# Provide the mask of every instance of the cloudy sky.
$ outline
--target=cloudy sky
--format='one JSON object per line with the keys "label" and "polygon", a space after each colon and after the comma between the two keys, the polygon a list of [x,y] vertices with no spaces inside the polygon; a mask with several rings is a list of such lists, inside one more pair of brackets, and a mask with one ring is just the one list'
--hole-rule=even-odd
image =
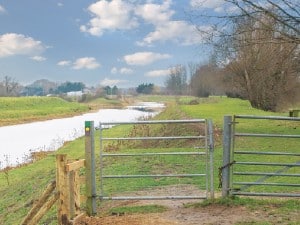
{"label": "cloudy sky", "polygon": [[[116,85],[120,87],[134,87],[142,83],[153,83],[157,85],[163,85],[170,67],[180,64],[186,65],[191,62],[197,63],[205,61],[208,57],[208,52],[203,50],[201,37],[190,21],[189,14],[190,10],[204,10],[214,12],[222,11],[222,0],[109,0],[94,1],[90,0],[28,0],[24,1],[14,0],[0,0],[0,80],[7,76],[11,77],[22,84],[29,84],[38,79],[46,79],[58,82],[70,81],[83,82],[89,86],[105,85]],[[203,28],[208,25],[202,24]]]}

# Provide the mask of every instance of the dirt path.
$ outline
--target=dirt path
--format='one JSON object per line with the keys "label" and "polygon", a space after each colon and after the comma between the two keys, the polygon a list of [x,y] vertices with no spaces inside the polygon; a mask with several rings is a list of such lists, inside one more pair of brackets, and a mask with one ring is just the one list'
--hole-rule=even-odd
{"label": "dirt path", "polygon": [[[237,206],[233,207],[214,205],[198,208],[185,208],[181,201],[172,202],[172,207],[169,202],[167,212],[146,214],[122,215],[112,215],[100,217],[85,217],[76,225],[145,225],[197,225],[201,224],[206,225],[217,225],[248,224],[252,224],[255,222],[263,224],[300,224],[300,215],[295,213],[294,214],[277,215],[273,211],[255,210],[250,210],[242,206]],[[164,200],[160,205],[167,205]],[[139,204],[141,202],[134,202],[133,205]]]}
{"label": "dirt path", "polygon": [[[115,207],[126,206],[160,205],[165,206],[167,210],[160,213],[138,214],[129,215],[125,214],[119,215],[104,215],[97,217],[86,217],[76,224],[79,225],[158,225],[197,225],[201,224],[206,225],[213,225],[252,224],[256,222],[259,224],[300,224],[300,212],[294,212],[288,213],[284,212],[279,214],[276,208],[268,207],[269,208],[261,207],[258,209],[250,209],[243,206],[229,206],[213,204],[205,207],[187,207],[188,204],[197,203],[202,200],[130,200],[126,201],[113,201],[105,203],[99,210],[103,212]],[[164,195],[167,193],[173,193],[176,188],[172,186],[162,188],[158,188],[154,190],[130,193],[136,195],[145,195],[146,193],[149,195],[156,193],[156,195]],[[185,194],[203,194],[196,188],[192,186],[180,186],[180,190],[184,190]]]}

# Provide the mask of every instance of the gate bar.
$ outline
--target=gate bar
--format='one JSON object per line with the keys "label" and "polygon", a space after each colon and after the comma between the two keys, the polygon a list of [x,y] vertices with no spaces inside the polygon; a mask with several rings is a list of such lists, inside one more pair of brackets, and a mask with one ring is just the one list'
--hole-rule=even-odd
{"label": "gate bar", "polygon": [[292,117],[276,116],[262,116],[246,115],[234,115],[235,118],[253,119],[261,119],[278,120],[287,120],[296,121],[300,121],[300,118]]}
{"label": "gate bar", "polygon": [[256,193],[250,192],[237,192],[233,191],[232,193],[231,191],[231,194],[236,195],[253,196],[263,196],[280,197],[300,197],[300,194],[284,193],[264,193],[254,192]]}
{"label": "gate bar", "polygon": [[158,120],[140,121],[135,121],[134,123],[130,122],[101,122],[101,125],[124,125],[129,124],[127,125],[138,124],[157,124],[174,123],[204,123],[207,121],[204,119],[192,119],[190,120]]}
{"label": "gate bar", "polygon": [[161,140],[178,139],[204,139],[207,137],[203,136],[173,136],[169,137],[138,137],[128,138],[124,137],[120,138],[102,138],[102,140]]}
{"label": "gate bar", "polygon": [[253,182],[233,182],[233,184],[248,185],[252,185],[250,186],[257,185],[273,186],[280,186],[295,187],[300,187],[300,184],[293,184],[277,183],[269,183]]}
{"label": "gate bar", "polygon": [[257,165],[272,166],[282,166],[295,167],[299,167],[300,165],[300,163],[294,163],[296,164],[288,163],[270,163],[254,162],[235,162],[235,164],[244,165]]}
{"label": "gate bar", "polygon": [[290,174],[274,173],[269,173],[253,172],[235,172],[232,174],[237,175],[248,175],[253,176],[251,175],[258,176],[281,176],[296,177],[300,177],[300,174]]}
{"label": "gate bar", "polygon": [[273,134],[262,134],[246,133],[235,133],[234,137],[235,136],[240,137],[267,137],[282,138],[300,138],[300,135],[289,135]]}
{"label": "gate bar", "polygon": [[178,199],[176,200],[185,199],[207,199],[207,197],[205,196],[131,196],[113,197],[104,197],[100,196],[98,197],[102,200],[173,200]]}
{"label": "gate bar", "polygon": [[169,152],[171,153],[135,153],[137,154],[132,153],[116,154],[102,154],[103,157],[108,157],[121,156],[119,157],[123,156],[125,157],[128,156],[149,156],[166,155],[206,155],[206,153],[204,152],[173,152],[175,153]]}
{"label": "gate bar", "polygon": [[205,176],[208,174],[166,174],[158,175],[160,174],[154,175],[144,175],[140,174],[142,175],[105,175],[101,177],[104,178],[141,178],[145,177],[145,178],[149,177],[150,178],[167,177],[196,177]]}
{"label": "gate bar", "polygon": [[300,156],[300,153],[294,153],[278,152],[262,152],[246,151],[234,151],[235,154],[248,154],[263,155],[279,155],[294,156]]}

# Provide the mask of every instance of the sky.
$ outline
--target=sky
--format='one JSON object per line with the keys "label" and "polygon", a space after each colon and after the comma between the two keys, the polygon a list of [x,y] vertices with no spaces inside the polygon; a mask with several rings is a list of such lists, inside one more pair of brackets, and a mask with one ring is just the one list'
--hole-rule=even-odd
{"label": "sky", "polygon": [[[203,39],[190,19],[189,12],[193,10],[200,10],[217,13],[222,10],[224,0],[102,0],[98,1],[82,0],[0,0],[0,80],[7,76],[24,85],[28,85],[36,80],[45,79],[56,82],[82,82],[89,86],[102,86],[135,87],[143,83],[153,83],[159,86],[163,86],[169,73],[169,68],[179,64],[200,63],[208,59],[209,55],[208,48],[203,45]],[[207,24],[203,23],[198,25],[209,28]]]}

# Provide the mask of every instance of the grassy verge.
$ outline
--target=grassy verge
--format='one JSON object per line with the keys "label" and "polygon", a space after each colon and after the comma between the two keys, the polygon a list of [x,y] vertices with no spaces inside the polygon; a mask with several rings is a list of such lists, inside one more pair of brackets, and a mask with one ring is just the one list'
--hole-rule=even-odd
{"label": "grassy verge", "polygon": [[2,97],[0,100],[0,126],[16,124],[34,121],[51,119],[61,117],[65,117],[79,114],[85,112],[89,110],[88,106],[73,102],[68,102],[62,99],[54,97]]}
{"label": "grassy verge", "polygon": [[130,104],[131,99],[116,99],[98,98],[85,103],[69,102],[60,98],[56,97],[0,97],[0,126],[10,125],[30,122],[44,120],[67,117],[78,115],[91,110],[97,110],[105,108],[121,108],[125,105]]}
{"label": "grassy verge", "polygon": [[[32,164],[10,170],[7,174],[0,172],[0,213],[0,224],[12,225],[19,224],[22,219],[31,208],[35,200],[39,197],[43,190],[51,180],[55,179],[55,154],[67,153],[70,159],[75,159],[84,158],[84,138],[80,138],[72,142],[67,143],[59,150],[48,155],[44,158]],[[281,114],[268,113],[258,110],[252,109],[249,104],[245,101],[235,99],[219,98],[211,98],[204,100],[196,99],[200,103],[196,105],[190,105],[190,98],[177,99],[175,104],[174,98],[170,98],[167,109],[156,118],[159,119],[205,118],[213,118],[217,130],[222,128],[222,121],[224,114],[244,114],[267,115],[283,115]],[[116,173],[131,174],[138,170],[143,173],[158,170],[168,173],[174,164],[180,169],[181,164],[193,166],[190,158],[176,162],[174,157],[167,160],[157,159],[144,159],[128,158],[126,163],[131,166],[126,166],[118,160],[112,161],[108,161],[106,165],[107,173]],[[134,178],[130,183],[124,184],[114,180],[106,185],[106,190],[115,194],[121,191],[126,191],[130,193],[143,189],[147,186],[165,186],[174,184],[179,181],[175,179],[164,179],[150,181],[146,183],[139,183]],[[254,209],[258,205],[263,205],[262,208],[272,207],[275,203],[265,200],[249,199],[239,198],[239,200],[228,200],[227,204],[247,205],[246,206]],[[299,211],[299,200],[280,200],[278,210],[285,211],[287,216],[291,212]],[[105,131],[108,136],[115,136],[123,133],[128,134],[132,131],[132,127],[127,126],[123,127],[119,126]],[[217,169],[221,164],[222,156],[220,136],[216,147],[215,158],[216,184],[217,182]],[[54,207],[45,217],[40,224],[56,224],[56,213]],[[121,151],[125,153],[136,152],[144,149],[140,145],[136,145],[135,148],[129,148],[125,146],[123,149],[115,148],[111,148],[110,151],[115,152]],[[241,123],[241,129],[252,128],[260,131],[263,127],[251,122],[244,125]],[[143,208],[123,209],[117,209],[115,213],[148,211]],[[248,143],[250,147],[258,144],[266,147],[273,142],[265,143],[259,139]],[[153,147],[146,151],[164,151],[163,146],[159,148]],[[282,124],[278,127],[284,132],[289,132],[288,127]],[[99,155],[99,142],[95,141],[95,149]],[[159,97],[147,97],[148,102]],[[184,183],[194,184],[192,180],[185,180]],[[160,127],[155,131],[160,133]],[[179,145],[173,147],[179,148],[183,148]],[[299,128],[297,127],[295,132],[299,132]],[[119,189],[123,185],[125,189]],[[221,191],[217,187],[215,191]],[[98,140],[98,133],[95,139]],[[191,170],[197,168],[190,167]],[[99,174],[99,169],[96,173]]]}

